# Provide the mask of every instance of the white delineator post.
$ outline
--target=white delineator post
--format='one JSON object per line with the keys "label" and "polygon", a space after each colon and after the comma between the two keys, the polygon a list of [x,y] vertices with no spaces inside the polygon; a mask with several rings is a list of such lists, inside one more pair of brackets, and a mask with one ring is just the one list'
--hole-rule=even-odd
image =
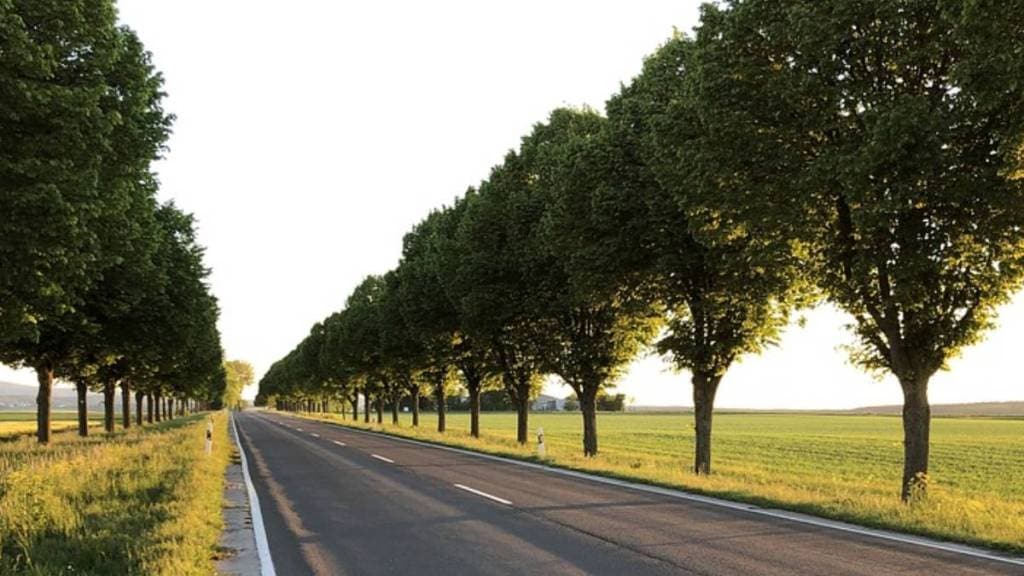
{"label": "white delineator post", "polygon": [[539,427],[537,431],[537,454],[539,458],[545,458],[546,454],[546,448],[544,438],[544,431],[542,427]]}

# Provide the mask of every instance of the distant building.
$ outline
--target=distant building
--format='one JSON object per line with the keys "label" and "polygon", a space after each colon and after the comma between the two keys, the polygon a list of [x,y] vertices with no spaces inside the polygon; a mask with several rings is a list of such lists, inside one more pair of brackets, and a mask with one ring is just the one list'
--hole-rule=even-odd
{"label": "distant building", "polygon": [[565,399],[562,399],[542,394],[534,400],[531,409],[534,411],[560,411],[564,410]]}

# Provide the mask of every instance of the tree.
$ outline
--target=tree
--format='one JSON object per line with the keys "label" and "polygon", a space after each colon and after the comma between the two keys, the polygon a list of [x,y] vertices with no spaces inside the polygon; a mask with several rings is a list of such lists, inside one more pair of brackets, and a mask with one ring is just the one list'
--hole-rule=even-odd
{"label": "tree", "polygon": [[252,384],[254,380],[254,372],[251,364],[243,360],[228,360],[224,365],[227,381],[227,385],[222,402],[225,407],[231,409],[236,410],[241,407],[241,395],[244,388]]}
{"label": "tree", "polygon": [[[696,438],[693,470],[697,474],[711,473],[711,440],[714,404],[718,388],[729,368],[741,355],[760,352],[764,346],[775,342],[780,330],[786,325],[790,309],[806,301],[788,244],[758,233],[755,226],[744,228],[723,226],[712,211],[705,210],[700,199],[717,194],[722,180],[713,162],[703,158],[699,141],[706,133],[689,86],[692,41],[676,36],[645,62],[642,74],[607,103],[613,149],[613,190],[629,199],[633,204],[619,202],[623,231],[621,252],[636,255],[622,261],[622,268],[635,271],[632,277],[638,291],[661,303],[667,316],[667,330],[657,344],[659,352],[670,355],[677,368],[691,371]],[[749,194],[758,191],[755,184],[740,189]]]}
{"label": "tree", "polygon": [[[900,493],[905,502],[927,487],[930,411],[927,394],[930,377],[992,325],[996,309],[1021,285],[1024,242],[1024,182],[1010,177],[1020,166],[1021,139],[1024,134],[1024,59],[1019,48],[1024,42],[1020,3],[919,1],[849,3],[746,0],[706,9],[697,39],[695,96],[708,129],[699,144],[707,161],[728,177],[714,195],[706,195],[701,202],[738,226],[752,226],[803,247],[806,267],[828,299],[853,316],[852,328],[860,341],[851,358],[869,370],[892,372],[903,389],[904,466]],[[744,185],[757,181],[756,194]]]}
{"label": "tree", "polygon": [[[423,283],[415,295],[407,296],[408,315],[430,318],[427,335],[434,342],[446,337],[450,346],[450,361],[461,373],[469,396],[471,436],[478,438],[480,434],[480,412],[482,408],[482,394],[494,377],[493,364],[487,364],[488,352],[482,341],[471,337],[461,300],[465,287],[459,283],[463,255],[459,242],[459,230],[468,205],[476,196],[475,189],[469,189],[464,196],[456,199],[453,205],[431,214],[420,229],[414,230],[406,239],[408,253],[406,257],[415,275],[417,285]],[[425,303],[430,311],[421,310]]]}
{"label": "tree", "polygon": [[530,192],[521,158],[514,152],[509,152],[503,164],[493,169],[488,181],[482,183],[478,194],[467,194],[465,213],[459,224],[456,243],[461,256],[451,288],[458,304],[463,329],[472,342],[483,344],[488,352],[487,363],[500,373],[503,386],[517,410],[517,441],[524,445],[528,439],[528,418],[530,397],[539,387],[543,360],[540,343],[547,331],[525,312],[529,309],[525,300],[531,292],[530,287],[536,279],[532,274],[539,271],[524,269],[522,264],[529,256],[530,244],[524,240],[534,234],[543,210],[543,204]]}
{"label": "tree", "polygon": [[525,269],[534,271],[525,301],[529,314],[549,328],[542,349],[545,371],[559,375],[576,393],[584,420],[583,451],[587,457],[598,453],[597,422],[597,398],[619,376],[626,366],[655,335],[659,318],[657,308],[631,283],[632,238],[625,238],[619,215],[630,211],[621,204],[636,201],[612,189],[612,151],[607,139],[607,120],[592,110],[555,109],[546,124],[538,124],[522,144],[522,156],[529,175],[527,180],[545,207],[536,235],[519,240],[527,244]]}
{"label": "tree", "polygon": [[0,282],[0,359],[12,364],[32,366],[39,376],[38,441],[50,441],[50,398],[54,376],[72,371],[89,357],[102,361],[115,351],[96,352],[97,336],[103,324],[89,314],[101,308],[120,305],[99,282],[114,277],[127,258],[124,250],[140,250],[124,239],[132,238],[132,230],[122,233],[122,225],[134,226],[140,197],[151,202],[152,186],[148,167],[166,138],[170,120],[160,107],[160,81],[140,43],[129,30],[115,27],[115,12],[110,0],[83,0],[67,2],[21,3],[0,15],[0,101],[3,108],[0,130],[5,136],[0,145],[1,211],[6,215],[0,225],[0,261],[5,272]]}

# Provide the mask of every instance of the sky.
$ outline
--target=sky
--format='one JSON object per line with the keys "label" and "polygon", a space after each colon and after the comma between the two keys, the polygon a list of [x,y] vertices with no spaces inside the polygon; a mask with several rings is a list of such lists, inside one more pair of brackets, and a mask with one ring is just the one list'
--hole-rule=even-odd
{"label": "sky", "polygon": [[[322,0],[120,0],[120,20],[137,31],[166,80],[165,108],[177,116],[166,157],[156,165],[164,198],[195,214],[222,314],[220,326],[227,357],[251,361],[258,376],[304,338],[312,324],[341,308],[348,294],[367,274],[381,274],[398,264],[402,236],[431,209],[446,204],[486,176],[508,149],[556,107],[587,105],[600,109],[619,86],[639,73],[643,60],[676,30],[689,31],[697,22],[699,2],[638,0],[617,5],[573,0],[503,2],[330,2]],[[899,387],[892,378],[877,380],[848,364],[842,346],[851,342],[843,313],[824,307],[805,313],[806,325],[788,329],[779,347],[736,365],[723,380],[716,405],[734,408],[840,408],[902,402]],[[1019,296],[1002,311],[998,328],[932,381],[932,402],[1024,400],[1024,386],[1011,364],[1024,341],[1024,297]],[[692,405],[687,373],[674,373],[660,357],[645,356],[634,363],[617,388],[642,405]],[[35,383],[32,373],[0,367],[0,380]],[[551,384],[546,392],[565,397],[569,388]]]}

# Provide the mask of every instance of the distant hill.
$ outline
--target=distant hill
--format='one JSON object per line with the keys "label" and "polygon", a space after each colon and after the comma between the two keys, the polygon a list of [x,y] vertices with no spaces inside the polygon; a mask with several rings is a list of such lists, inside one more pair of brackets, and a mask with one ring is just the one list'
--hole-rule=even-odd
{"label": "distant hill", "polygon": [[[971,416],[988,417],[1024,417],[1024,401],[1012,401],[1008,402],[992,402],[945,404],[935,404],[931,406],[931,412],[933,416],[961,417]],[[722,408],[715,410],[719,413],[771,413],[822,414],[887,415],[900,415],[902,411],[902,405],[886,405],[884,406],[870,406],[844,410],[786,410],[780,409],[766,410]],[[629,406],[627,412],[667,412],[692,413],[693,407],[677,406]]]}
{"label": "distant hill", "polygon": [[[984,402],[974,403],[940,404],[932,405],[930,413],[934,416],[1024,416],[1024,401],[1013,401],[1011,402]],[[902,406],[895,405],[887,406],[869,406],[846,411],[847,413],[862,414],[898,415],[902,413]]]}
{"label": "distant hill", "polygon": [[[14,411],[35,410],[37,390],[36,386],[30,386],[0,381],[0,411]],[[73,388],[62,386],[55,386],[53,390],[53,410],[75,410],[77,406],[77,399],[76,392]],[[102,409],[102,395],[89,392],[88,401],[90,409]]]}

